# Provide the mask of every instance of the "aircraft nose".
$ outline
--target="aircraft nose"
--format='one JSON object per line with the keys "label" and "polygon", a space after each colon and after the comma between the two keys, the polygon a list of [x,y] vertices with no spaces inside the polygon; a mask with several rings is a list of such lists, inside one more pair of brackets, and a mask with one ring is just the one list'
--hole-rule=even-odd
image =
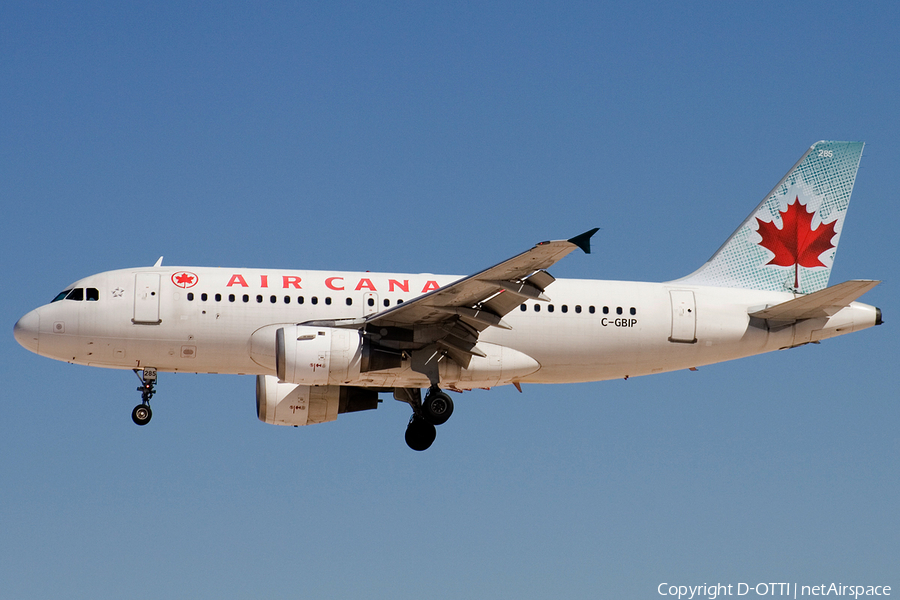
{"label": "aircraft nose", "polygon": [[35,353],[38,353],[40,322],[40,317],[37,310],[33,310],[22,317],[14,326],[14,336],[17,342],[25,348]]}

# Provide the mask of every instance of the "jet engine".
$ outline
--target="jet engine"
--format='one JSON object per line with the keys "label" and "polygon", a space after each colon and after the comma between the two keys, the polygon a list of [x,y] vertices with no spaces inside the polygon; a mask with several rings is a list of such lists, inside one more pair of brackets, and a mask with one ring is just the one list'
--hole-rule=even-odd
{"label": "jet engine", "polygon": [[258,330],[251,336],[250,353],[253,360],[260,365],[275,372],[281,380],[290,383],[310,385],[338,385],[347,384],[356,379],[360,373],[397,368],[402,366],[402,354],[398,351],[381,348],[358,330],[300,325],[283,324],[266,326]]}
{"label": "jet engine", "polygon": [[299,426],[333,421],[342,413],[376,409],[379,401],[378,390],[374,389],[345,386],[312,386],[281,382],[276,377],[269,375],[258,375],[257,380],[256,401],[258,418],[264,422],[277,425]]}
{"label": "jet engine", "polygon": [[358,330],[293,325],[277,329],[275,353],[276,361],[276,372],[280,380],[284,382],[318,386],[345,383],[358,378],[361,369],[363,338]]}

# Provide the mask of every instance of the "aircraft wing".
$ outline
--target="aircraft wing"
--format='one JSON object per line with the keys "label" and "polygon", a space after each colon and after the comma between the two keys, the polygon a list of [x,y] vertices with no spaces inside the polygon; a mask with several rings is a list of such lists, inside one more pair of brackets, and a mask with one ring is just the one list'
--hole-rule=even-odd
{"label": "aircraft wing", "polygon": [[479,333],[490,326],[510,329],[501,318],[526,300],[549,300],[542,292],[556,279],[545,270],[577,248],[590,254],[590,238],[599,230],[596,228],[567,240],[547,241],[536,244],[533,248],[475,274],[461,279],[406,302],[361,319],[309,322],[318,325],[364,328],[367,335],[383,349],[395,351],[417,350],[432,344],[463,366],[467,366],[472,356],[484,356],[476,347]]}
{"label": "aircraft wing", "polygon": [[806,319],[832,316],[881,282],[876,280],[851,280],[810,294],[804,295],[780,304],[750,313],[750,316],[768,320],[772,322],[787,324]]}
{"label": "aircraft wing", "polygon": [[568,240],[548,241],[539,243],[529,250],[473,275],[466,277],[409,301],[370,316],[366,322],[371,325],[404,326],[441,323],[456,317],[461,318],[480,331],[492,325],[507,328],[500,318],[528,299],[548,300],[542,291],[556,279],[544,271],[578,247],[590,254],[590,238],[599,229],[594,229]]}

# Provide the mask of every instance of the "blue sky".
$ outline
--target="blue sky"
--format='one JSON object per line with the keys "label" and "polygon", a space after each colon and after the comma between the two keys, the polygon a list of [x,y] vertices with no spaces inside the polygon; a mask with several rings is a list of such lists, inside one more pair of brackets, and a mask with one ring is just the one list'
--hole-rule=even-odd
{"label": "blue sky", "polygon": [[[432,3],[13,3],[0,6],[0,258],[4,276],[0,422],[0,598],[138,598],[653,598],[659,584],[790,582],[900,586],[900,439],[895,372],[898,364],[896,235],[898,175],[899,9],[895,3]],[[476,391],[456,399],[456,412],[428,453],[413,453],[402,440],[409,409],[387,397],[379,410],[345,416],[328,425],[296,429],[264,425],[255,418],[253,377],[162,374],[151,426],[137,428],[128,415],[139,398],[133,373],[65,365],[26,352],[11,337],[14,321],[80,277],[109,269],[164,264],[472,273],[547,239],[566,238],[596,226],[593,255],[572,254],[551,270],[555,276],[662,281],[686,275],[707,259],[813,142],[822,139],[867,141],[831,282],[868,277],[886,281],[863,299],[884,309],[886,325],[825,343],[685,372],[601,383]]]}

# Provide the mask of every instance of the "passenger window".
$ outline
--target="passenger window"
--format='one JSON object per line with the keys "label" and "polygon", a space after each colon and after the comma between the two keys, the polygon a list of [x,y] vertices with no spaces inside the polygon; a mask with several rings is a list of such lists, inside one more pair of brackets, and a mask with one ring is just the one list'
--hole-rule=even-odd
{"label": "passenger window", "polygon": [[385,307],[389,307],[390,305],[390,300],[388,299],[384,299],[383,302],[383,304]]}
{"label": "passenger window", "polygon": [[521,304],[520,306],[520,310],[523,312],[525,312],[527,310],[527,306],[525,304]]}
{"label": "passenger window", "polygon": [[631,307],[630,310],[630,314],[632,315],[636,315],[636,309],[635,307]]}
{"label": "passenger window", "polygon": [[311,298],[311,302],[313,305],[317,305],[318,301],[318,298],[314,296],[312,297]]}
{"label": "passenger window", "polygon": [[575,308],[575,312],[579,314],[582,312],[582,309],[580,305],[576,305]]}
{"label": "passenger window", "polygon": [[331,305],[332,301],[331,297],[326,297],[325,300],[325,304],[327,305]]}
{"label": "passenger window", "polygon": [[193,301],[194,299],[194,294],[193,292],[189,292],[187,295],[187,300],[189,301]]}
{"label": "passenger window", "polygon": [[370,297],[370,298],[367,299],[367,305],[371,307],[375,305],[375,303],[374,299]]}
{"label": "passenger window", "polygon": [[605,306],[604,306],[602,310],[603,314],[609,314],[609,307]]}
{"label": "passenger window", "polygon": [[623,310],[622,307],[617,307],[616,312],[618,315],[622,315],[623,314]]}
{"label": "passenger window", "polygon": [[554,312],[554,305],[550,304],[549,306],[548,304],[548,312]]}
{"label": "passenger window", "polygon": [[290,296],[286,296],[288,295],[284,296],[284,303],[286,304],[290,304]]}
{"label": "passenger window", "polygon": [[352,304],[352,298],[348,297],[347,299],[346,297],[346,304],[347,306],[351,306]]}
{"label": "passenger window", "polygon": [[66,297],[67,300],[82,301],[84,300],[84,288],[76,288],[71,291]]}
{"label": "passenger window", "polygon": [[221,302],[222,297],[220,293],[216,293],[215,296],[215,301],[217,302]]}
{"label": "passenger window", "polygon": [[262,303],[263,301],[263,297],[262,295],[258,295],[257,294],[256,299],[258,303]]}
{"label": "passenger window", "polygon": [[540,306],[539,304],[535,304],[534,307],[534,312],[540,312]]}
{"label": "passenger window", "polygon": [[229,298],[229,302],[235,302],[236,298],[234,294],[230,294],[228,300]]}
{"label": "passenger window", "polygon": [[249,302],[249,295],[245,294],[242,297],[242,301],[245,303]]}
{"label": "passenger window", "polygon": [[304,302],[305,301],[303,296],[299,296],[297,299],[297,303],[302,305]]}
{"label": "passenger window", "polygon": [[277,298],[275,295],[271,295],[270,298],[270,303],[274,304],[277,302]]}
{"label": "passenger window", "polygon": [[207,293],[202,293],[201,296],[201,300],[205,302],[206,301],[208,300],[208,296]]}
{"label": "passenger window", "polygon": [[561,311],[564,313],[566,313],[568,312],[568,308],[567,305],[562,305],[561,307]]}
{"label": "passenger window", "polygon": [[589,312],[590,314],[594,314],[595,312],[595,307],[593,306],[589,306]]}
{"label": "passenger window", "polygon": [[99,301],[99,290],[95,288],[87,288],[86,293],[86,301]]}

